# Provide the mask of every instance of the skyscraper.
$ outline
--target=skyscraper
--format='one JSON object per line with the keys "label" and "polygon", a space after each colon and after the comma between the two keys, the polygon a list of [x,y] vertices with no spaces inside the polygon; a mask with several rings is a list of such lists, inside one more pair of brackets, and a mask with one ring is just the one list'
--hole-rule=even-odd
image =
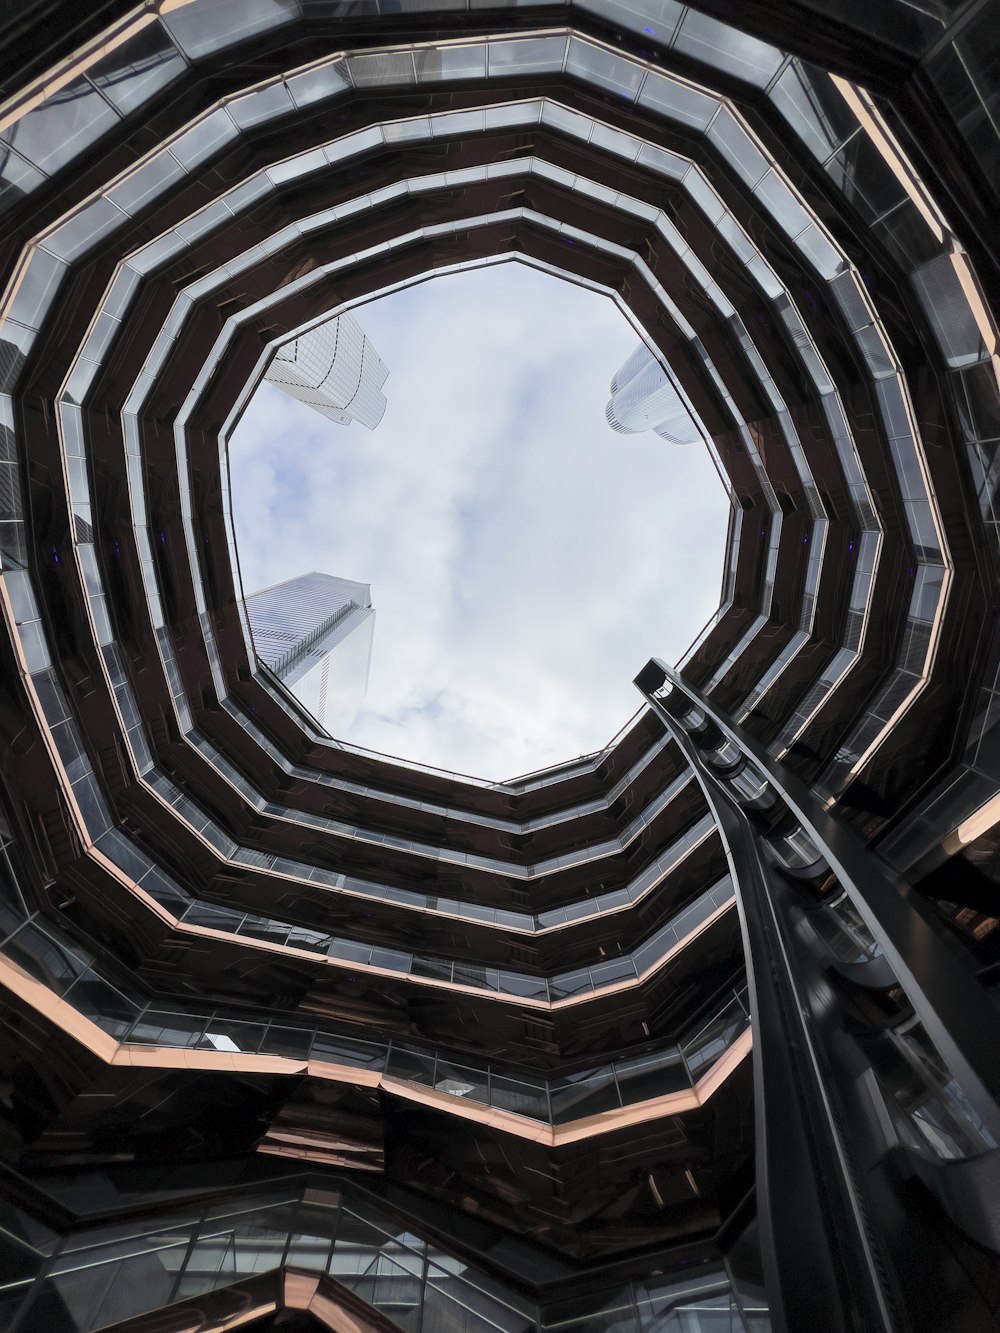
{"label": "skyscraper", "polygon": [[385,413],[386,401],[381,390],[388,376],[388,370],[354,317],[346,312],[283,344],[276,352],[264,376],[268,381],[300,401],[312,407],[330,420],[346,426],[356,421],[371,430],[377,426]]}
{"label": "skyscraper", "polygon": [[651,429],[671,443],[686,444],[699,441],[701,436],[691,411],[685,404],[678,390],[656,358],[644,344],[640,344],[615,374],[610,385],[611,395],[606,410],[607,420],[614,429],[623,433],[640,433]]}
{"label": "skyscraper", "polygon": [[[317,0],[76,5],[40,0],[2,19],[0,457],[0,803],[0,1155],[4,1184],[0,1312],[11,1333],[347,1326],[386,1333],[674,1333],[674,1329],[972,1333],[996,1328],[999,1278],[1000,765],[997,740],[1000,394],[996,4],[721,4],[409,5],[390,15]],[[340,744],[313,730],[249,649],[234,565],[223,462],[226,438],[267,347],[374,293],[473,264],[511,259],[579,281],[625,305],[694,410],[728,479],[732,506],[720,609],[681,663],[637,662],[638,716],[602,751],[511,783],[477,782]]]}
{"label": "skyscraper", "polygon": [[368,688],[375,617],[369,586],[315,571],[247,595],[245,604],[257,656],[270,668],[326,730],[338,735],[349,729]]}

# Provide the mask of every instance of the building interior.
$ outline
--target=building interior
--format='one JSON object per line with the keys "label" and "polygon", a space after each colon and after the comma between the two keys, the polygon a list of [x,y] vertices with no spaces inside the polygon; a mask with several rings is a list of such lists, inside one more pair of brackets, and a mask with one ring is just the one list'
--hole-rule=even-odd
{"label": "building interior", "polygon": [[[1000,1327],[1000,632],[997,585],[1000,556],[1000,6],[996,0],[697,0],[91,0],[27,0],[0,16],[0,612],[0,1179],[0,1326],[15,1333],[337,1329],[339,1333],[872,1333],[975,1333]],[[505,784],[469,779],[331,740],[255,657],[235,561],[226,443],[277,348],[302,329],[435,273],[523,262],[616,300],[703,430],[732,504],[719,609],[683,661],[635,663],[637,717],[599,751]]]}

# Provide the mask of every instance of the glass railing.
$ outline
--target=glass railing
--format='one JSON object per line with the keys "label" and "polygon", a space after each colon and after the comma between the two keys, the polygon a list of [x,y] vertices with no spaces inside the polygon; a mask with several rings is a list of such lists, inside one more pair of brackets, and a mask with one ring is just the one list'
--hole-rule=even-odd
{"label": "glass railing", "polygon": [[690,1076],[696,1080],[719,1059],[749,1024],[748,992],[746,987],[736,992],[718,1013],[682,1043],[680,1049]]}
{"label": "glass railing", "polygon": [[[194,899],[139,851],[131,856],[132,847],[117,830],[107,830],[97,841],[98,848],[127,869],[138,884],[183,924],[227,932],[242,939],[279,945],[355,966],[372,967],[404,977],[440,981],[448,985],[470,987],[493,995],[528,998],[549,1004],[593,993],[624,982],[638,982],[720,908],[734,901],[731,880],[726,875],[632,951],[548,977],[437,956],[421,955],[383,945],[374,945],[303,926]],[[605,911],[633,904],[627,888],[613,894],[603,894],[583,906],[584,910],[562,909],[552,915],[562,916],[564,923],[599,916]],[[671,849],[670,864],[674,864],[710,831],[703,820]],[[519,914],[486,908],[492,925],[517,925]],[[666,870],[654,863],[653,882],[661,882]],[[483,920],[474,912],[468,912],[469,920]]]}
{"label": "glass railing", "polygon": [[557,1125],[662,1096],[690,1090],[750,1025],[744,992],[729,992],[716,1015],[679,1043],[566,1076],[546,1078],[512,1074],[508,1066],[469,1060],[391,1040],[375,1042],[349,1037],[320,1025],[304,1026],[292,1016],[254,1022],[219,1011],[204,1012],[148,1006],[130,1023],[122,1023],[120,999],[109,1013],[101,1008],[105,993],[92,988],[76,993],[71,986],[63,996],[71,1003],[86,1003],[88,1017],[125,1044],[278,1056],[363,1069],[475,1103]]}
{"label": "glass railing", "polygon": [[[327,932],[198,900],[113,823],[55,671],[47,667],[32,678],[74,798],[96,847],[132,881],[179,921],[325,956],[333,960],[474,987],[492,993],[553,1002],[641,975],[725,900],[723,880],[697,902],[629,954],[552,978],[469,964],[362,943]],[[162,774],[149,779],[164,800],[205,840],[232,863],[286,877],[316,888],[527,933],[555,929],[633,905],[653,891],[680,863],[715,831],[710,815],[697,821],[621,888],[533,915],[401,889],[240,846]],[[656,810],[664,808],[692,779],[686,773],[669,785],[652,803]],[[134,708],[125,719],[136,717],[134,731],[140,730]]]}
{"label": "glass railing", "polygon": [[[80,1333],[185,1301],[287,1265],[330,1277],[409,1333],[541,1333],[572,1328],[593,1333],[618,1333],[625,1327],[656,1333],[734,1333],[745,1328],[724,1270],[711,1267],[685,1279],[650,1276],[634,1281],[587,1282],[588,1295],[572,1300],[572,1309],[526,1297],[522,1285],[502,1280],[421,1234],[417,1221],[395,1217],[387,1205],[344,1181],[317,1186],[302,1176],[208,1204],[174,1203],[161,1223],[140,1219],[91,1227],[37,1246],[37,1230],[21,1222],[15,1209],[0,1237],[0,1313],[23,1330],[45,1328],[46,1333]],[[758,1302],[753,1314],[755,1332],[765,1328],[766,1307]]]}
{"label": "glass railing", "polygon": [[[804,460],[804,457],[801,453],[800,449],[793,449],[793,458],[794,456],[796,460],[799,460],[800,458]],[[156,590],[151,587],[151,589],[149,589],[149,592],[151,592],[151,598],[152,596],[154,601],[156,599],[156,595],[155,591]],[[411,849],[415,849],[416,847],[416,845],[415,844],[411,844]],[[816,551],[817,547],[812,547],[813,551]],[[191,304],[187,298],[186,296],[184,300],[188,300],[188,304]],[[147,384],[148,382],[148,375],[147,377]],[[84,545],[87,545],[87,543],[84,543]],[[80,484],[83,485],[83,483]],[[141,524],[140,527],[141,529]]]}
{"label": "glass railing", "polygon": [[[240,845],[174,783],[154,768],[134,701],[127,687],[115,644],[104,646],[105,660],[137,765],[164,801],[203,839],[232,864],[265,871],[341,893],[528,932],[546,931],[635,902],[647,894],[714,830],[711,818],[705,815],[655,856],[655,860],[619,889],[538,913],[519,912],[383,884]],[[220,929],[235,929],[248,915],[193,902],[191,894],[165,873],[130,839],[113,826],[64,692],[52,667],[33,672],[32,680],[90,838],[130,879],[149,881],[148,891],[175,916],[191,910]],[[657,794],[640,816],[629,823],[629,837],[637,836],[692,782],[685,772]],[[288,812],[264,802],[223,756],[192,732],[194,743],[207,747],[226,780],[253,801],[254,808],[280,817]],[[559,857],[532,868],[518,867],[519,877],[535,879],[571,865],[576,857]],[[324,939],[323,933],[296,929],[299,947],[314,948],[307,941]],[[481,870],[492,867],[492,859],[465,853],[464,862]],[[314,818],[314,827],[351,833],[350,829],[329,819]],[[379,844],[411,850],[418,844],[382,835]],[[297,928],[275,920],[267,931],[275,939]],[[617,841],[588,850],[592,855],[623,850]],[[265,918],[255,917],[245,933],[254,933]],[[19,589],[30,602],[30,589],[25,585]],[[512,870],[500,862],[493,868]],[[171,652],[164,659],[173,666]]]}
{"label": "glass railing", "polygon": [[90,951],[29,912],[19,892],[6,849],[2,853],[5,897],[0,905],[0,954],[122,1045],[274,1056],[370,1071],[471,1102],[557,1125],[677,1092],[689,1091],[749,1025],[744,992],[730,992],[719,1001],[716,1015],[678,1043],[564,1076],[540,1077],[513,1074],[507,1065],[454,1058],[435,1049],[392,1040],[373,1041],[356,1038],[294,1015],[262,1016],[250,1008],[242,1013],[149,1001],[122,970],[113,978]]}
{"label": "glass railing", "polygon": [[[720,104],[704,92],[675,81],[675,85],[670,90],[671,96],[687,103],[704,104],[704,122],[701,128],[708,128],[709,136],[718,151],[733,158],[733,165],[743,176],[747,163],[760,161],[762,174],[759,180],[747,182],[774,213],[778,223],[792,234],[791,228],[797,227],[801,220],[801,206],[792,200],[778,178],[773,167],[767,170],[768,161],[752,144],[736,118],[722,107],[713,118],[712,108]],[[87,81],[98,76],[93,72],[89,74],[81,73],[78,92],[72,96],[62,95],[50,106],[40,105],[32,98],[25,106],[24,123],[18,131],[20,138],[11,147],[9,162],[11,171],[20,164],[26,174],[23,179],[34,178],[38,173],[57,169],[62,164],[63,158],[46,157],[44,165],[36,163],[30,147],[46,117],[58,118],[60,114],[66,115],[66,102],[72,102],[74,122],[89,109],[100,112],[106,121],[95,126],[97,132],[101,133],[101,127],[110,128],[114,122],[108,103],[96,96],[95,87]],[[636,71],[640,68],[635,62],[628,62],[619,54],[610,55],[596,44],[567,37],[568,44],[553,65],[544,62],[543,68],[564,69],[579,77],[620,89],[624,94],[635,93],[633,85],[640,76]],[[242,121],[237,99],[227,110],[220,109],[180,137],[174,145],[176,152],[175,166],[179,163],[192,163],[196,154],[205,151],[205,145],[212,149],[238,135]],[[419,78],[439,78],[446,66],[454,72],[471,77],[494,73],[494,56],[501,64],[514,54],[515,44],[507,41],[491,55],[488,61],[478,61],[467,49],[462,52],[462,60],[472,60],[476,68],[462,66],[460,72],[452,59],[445,61],[446,53],[451,59],[457,55],[455,49],[447,45],[434,48],[435,59],[440,58],[443,62],[441,69],[431,74],[429,66],[425,60],[416,66],[421,72]],[[115,115],[130,113],[140,104],[143,97],[149,95],[160,87],[153,81],[148,81],[145,71],[140,79],[133,70],[126,70],[121,76],[105,77],[102,86],[106,98],[111,96],[110,89],[119,90],[119,82],[134,84],[136,101],[129,103],[127,109],[124,103],[115,111]],[[66,225],[66,235],[59,239],[51,239],[52,251],[41,252],[51,257],[44,262],[50,263],[52,253],[75,258],[86,248],[88,234],[84,225],[79,237],[72,230],[81,219],[75,218]],[[854,330],[859,334],[865,334],[869,341],[877,342],[876,353],[867,359],[877,372],[883,385],[883,393],[890,391],[884,388],[883,362],[891,365],[891,356],[884,345],[877,321],[873,319],[870,325]],[[371,56],[365,56],[338,63],[336,78],[331,65],[325,96],[347,88],[351,69],[371,63]],[[298,104],[296,90],[304,79],[315,78],[316,70],[307,74],[289,80],[280,87],[288,90],[282,92],[278,85],[249,94],[250,98],[274,96],[280,91],[290,113]],[[829,246],[817,232],[815,224],[811,224],[803,231],[802,249],[815,263],[826,262]],[[181,69],[171,38],[162,32],[163,52],[156,56],[149,68],[171,69],[170,79],[180,75]],[[713,45],[719,34],[710,41],[697,41],[689,52],[709,64],[717,63],[712,59],[713,51],[717,58],[722,58],[721,53],[728,48],[722,38],[717,51]],[[652,94],[659,88],[658,96],[662,99],[664,78],[654,68],[641,75],[647,90],[639,96],[639,100],[653,98],[652,105],[657,106],[661,105]],[[923,540],[928,516],[921,511],[918,515],[910,503],[907,512],[915,537],[921,537],[919,548],[925,554],[934,547]],[[903,426],[892,433],[894,452],[898,454],[903,443],[907,452],[908,465],[917,457],[908,434],[910,427],[909,422],[904,422]],[[784,89],[788,81],[783,75],[776,85],[775,98],[783,113],[788,115],[798,130],[802,132],[798,102],[794,96],[787,106],[777,94],[778,83]],[[54,299],[58,278],[64,266],[61,260],[54,270],[56,277],[50,272],[47,280],[36,285],[41,293],[37,301]],[[18,308],[12,311],[12,317],[23,318],[25,329],[35,328],[42,313],[33,307],[29,310]],[[848,111],[847,105],[841,98],[838,103],[840,118],[846,127],[845,137],[856,129],[857,117]],[[767,51],[767,57],[760,69],[769,68],[772,57],[778,61],[775,70],[781,65],[781,55],[772,48],[757,44]],[[830,163],[830,168],[835,180],[847,179],[842,169],[844,164],[838,158]],[[530,41],[522,44],[521,55],[530,60],[537,59],[537,53],[533,53]],[[225,125],[225,134],[222,139],[201,131],[211,128],[215,131]],[[747,51],[747,39],[739,34],[738,43],[740,51]],[[789,73],[789,78],[802,78],[802,73],[796,61],[796,70]],[[691,24],[709,22],[692,14],[687,21]],[[45,152],[50,152],[51,146],[44,133],[38,141],[41,145],[48,144]],[[619,21],[626,23],[625,15],[613,7]],[[717,25],[720,33],[728,33],[733,37],[733,30],[725,29],[723,25]],[[165,179],[162,188],[170,188],[171,181]],[[837,280],[839,293],[843,284],[841,275]],[[668,99],[669,105],[677,115],[677,107]],[[90,520],[81,513],[81,520],[88,525]],[[95,605],[95,620],[101,618]],[[59,152],[69,147],[60,143]],[[33,163],[38,170],[33,173],[30,169]],[[726,60],[734,58],[729,51]],[[103,621],[107,619],[106,613],[102,612]],[[81,504],[86,506],[89,502],[81,500]],[[686,39],[682,35],[681,48]],[[735,68],[742,68],[738,60]],[[893,399],[894,405],[898,396],[897,393]],[[686,24],[682,32],[689,30]],[[900,399],[904,410],[906,404]],[[562,38],[555,39],[556,45]],[[696,123],[703,123],[697,117]],[[157,163],[158,170],[163,163]],[[146,40],[148,33],[141,40]],[[796,244],[798,235],[795,231]],[[27,188],[22,184],[19,188]]]}
{"label": "glass railing", "polygon": [[[403,844],[409,850],[416,850],[418,845],[411,842],[407,842]],[[475,858],[470,859],[470,864],[475,864]],[[81,549],[89,544],[83,541]]]}

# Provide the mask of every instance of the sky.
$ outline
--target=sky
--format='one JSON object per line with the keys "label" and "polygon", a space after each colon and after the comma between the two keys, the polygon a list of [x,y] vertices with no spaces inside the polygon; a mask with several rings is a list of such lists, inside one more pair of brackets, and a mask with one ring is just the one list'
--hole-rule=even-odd
{"label": "sky", "polygon": [[670,445],[654,434],[626,435],[613,431],[604,417],[610,377],[638,343],[637,335],[610,299],[520,264],[506,263],[427,281],[353,310],[390,372],[383,390],[389,405],[378,429],[336,425],[267,383],[260,386],[230,441],[234,517],[245,593],[315,569],[371,585],[376,617],[370,684],[365,702],[345,740],[386,753],[491,780],[507,779],[602,748],[640,706],[632,679],[652,655],[676,662],[719,604],[729,505],[706,448]]}

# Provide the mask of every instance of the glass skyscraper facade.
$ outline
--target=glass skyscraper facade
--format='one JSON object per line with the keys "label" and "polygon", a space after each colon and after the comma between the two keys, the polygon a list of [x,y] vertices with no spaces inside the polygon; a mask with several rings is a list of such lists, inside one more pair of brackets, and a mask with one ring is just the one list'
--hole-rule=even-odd
{"label": "glass skyscraper facade", "polygon": [[[144,6],[35,0],[0,19],[0,440],[0,807],[0,1166],[0,1322],[13,1333],[315,1327],[435,1333],[993,1330],[999,1309],[1000,755],[998,743],[1000,511],[997,8],[994,3],[673,3],[356,4],[348,0],[180,0]],[[680,663],[636,663],[639,712],[603,750],[512,783],[481,782],[364,751],[315,730],[254,654],[236,571],[224,462],[227,438],[279,346],[369,297],[444,272],[517,259],[616,299],[683,397],[726,481],[732,506],[719,611]]]}
{"label": "glass skyscraper facade", "polygon": [[611,395],[606,410],[607,420],[614,429],[623,433],[640,433],[651,429],[671,443],[686,444],[702,440],[702,434],[691,410],[657,359],[645,345],[639,345],[613,377],[610,385]]}
{"label": "glass skyscraper facade", "polygon": [[354,420],[371,430],[378,425],[385,412],[386,400],[381,391],[389,372],[354,317],[343,314],[301,334],[277,349],[265,375],[266,380],[338,424],[350,425]]}
{"label": "glass skyscraper facade", "polygon": [[256,654],[328,732],[339,735],[350,727],[366,694],[369,678],[375,618],[369,586],[315,571],[247,595],[245,606]]}

